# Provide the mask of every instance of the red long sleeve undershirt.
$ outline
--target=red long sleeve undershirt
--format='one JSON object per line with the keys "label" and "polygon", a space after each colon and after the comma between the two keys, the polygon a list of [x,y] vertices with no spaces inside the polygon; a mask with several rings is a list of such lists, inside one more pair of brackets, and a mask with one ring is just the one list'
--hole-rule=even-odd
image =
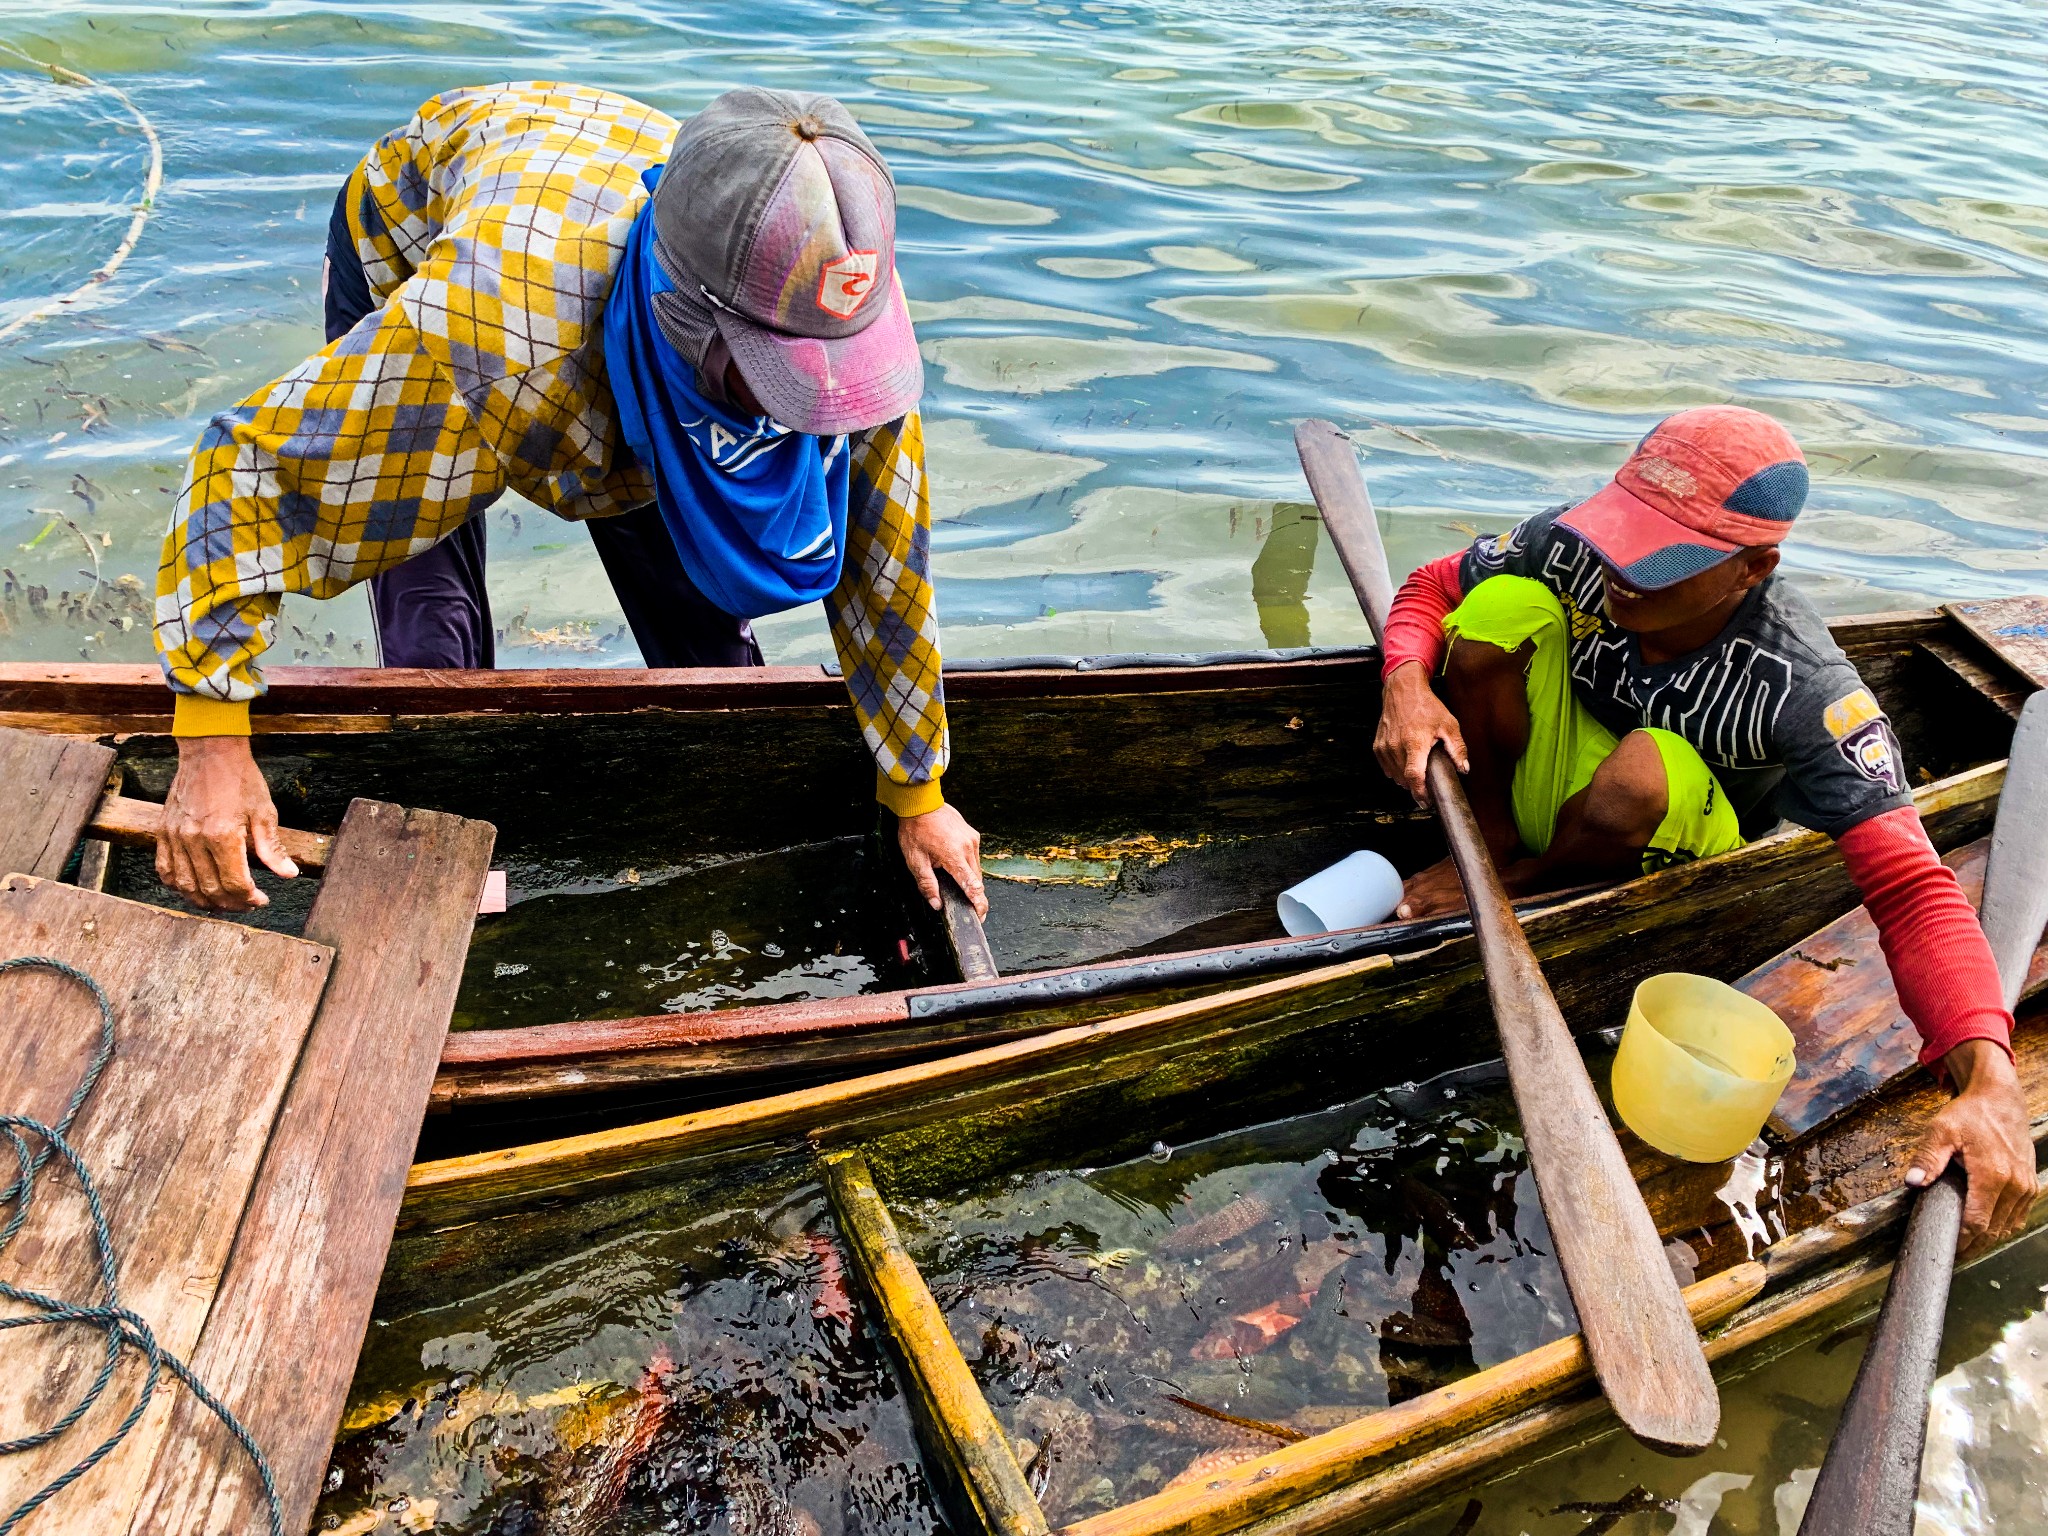
{"label": "red long sleeve undershirt", "polygon": [[1442,622],[1464,598],[1461,575],[1462,553],[1452,553],[1419,568],[1402,584],[1391,605],[1382,640],[1384,673],[1410,661],[1419,661],[1432,676],[1438,669],[1446,649]]}
{"label": "red long sleeve undershirt", "polygon": [[[1902,1006],[1922,1037],[1921,1061],[1930,1066],[1966,1040],[1987,1038],[2011,1053],[2012,1016],[2004,1007],[1996,965],[1974,911],[1953,872],[1938,857],[1914,808],[1907,805],[1857,824],[1837,839],[1847,867],[1872,917]],[[1462,553],[1450,554],[1416,569],[1396,594],[1382,639],[1384,672],[1414,660],[1434,676],[1446,652],[1443,621],[1463,599]]]}
{"label": "red long sleeve undershirt", "polygon": [[1907,805],[1849,828],[1837,841],[1873,921],[1901,1004],[1923,1038],[1920,1060],[1930,1066],[1961,1043],[1974,1039],[1993,1040],[2011,1055],[2012,1015],[2006,1010],[1996,964],[1976,914],[1954,874],[1937,856],[1914,808]]}

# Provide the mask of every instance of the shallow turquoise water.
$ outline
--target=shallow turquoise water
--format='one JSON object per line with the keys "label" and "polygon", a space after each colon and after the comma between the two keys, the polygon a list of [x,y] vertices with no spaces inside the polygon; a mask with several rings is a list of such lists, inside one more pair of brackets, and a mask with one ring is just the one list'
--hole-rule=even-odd
{"label": "shallow turquoise water", "polygon": [[[365,145],[440,87],[513,76],[562,76],[633,91],[680,114],[742,80],[835,91],[856,105],[904,184],[902,263],[930,365],[942,618],[956,654],[1354,640],[1361,628],[1335,572],[1285,506],[1303,495],[1286,428],[1314,411],[1359,431],[1399,557],[1411,562],[1593,484],[1659,411],[1727,397],[1776,410],[1802,435],[1820,479],[1793,563],[1831,610],[2041,586],[2048,574],[2036,480],[2047,444],[2048,142],[2040,114],[2048,22],[2025,5],[1523,5],[1062,5],[973,0],[966,4],[81,6],[0,7],[0,39],[126,88],[164,136],[165,191],[133,257],[81,314],[40,322],[0,342],[0,548],[21,583],[49,589],[41,618],[19,599],[0,647],[9,656],[146,658],[146,630],[118,599],[66,618],[58,595],[130,575],[147,584],[182,453],[204,419],[314,344],[321,235],[333,188]],[[118,102],[0,60],[0,323],[83,280],[118,242],[145,168],[139,138]],[[493,514],[495,604],[512,663],[631,658],[585,535],[510,503]],[[364,610],[352,601],[290,609],[280,659],[353,659]],[[822,627],[810,613],[763,626],[777,656],[822,655]]]}
{"label": "shallow turquoise water", "polygon": [[[0,339],[0,659],[147,659],[146,592],[183,454],[203,420],[316,345],[319,254],[332,190],[365,146],[439,88],[506,77],[560,76],[631,91],[680,114],[742,81],[833,91],[855,104],[903,183],[902,266],[926,346],[942,616],[950,651],[968,654],[1350,642],[1364,635],[1332,559],[1317,558],[1287,428],[1322,412],[1358,433],[1399,562],[1410,564],[1593,485],[1661,411],[1729,398],[1779,413],[1806,443],[1817,487],[1790,558],[1797,577],[1832,612],[2048,587],[2048,517],[2039,492],[2048,444],[2048,18],[2027,4],[1373,4],[778,4],[24,6],[0,3],[0,41],[125,89],[163,138],[165,187],[131,259],[75,310]],[[119,242],[148,164],[134,121],[107,92],[55,83],[0,52],[0,327],[86,280]],[[1953,1495],[1930,1530],[2032,1530],[2024,1449],[2040,1427],[2036,1343],[1988,1344],[2021,1293],[2039,1334],[2040,1242],[2009,1261],[2004,1292],[1964,1287],[1956,1318],[1977,1373],[1948,1397]],[[511,502],[492,513],[493,591],[511,665],[633,659],[585,535]],[[1786,1530],[1773,1491],[1813,1458],[1847,1378],[1838,1353],[1731,1390],[1730,1421],[1774,1426],[1735,1443],[1714,1469],[1757,1480],[1709,1509],[1624,1515],[1614,1531]],[[1558,1503],[1616,1498],[1644,1470],[1589,1460],[1489,1511],[1480,1531],[1582,1529]],[[292,605],[276,659],[353,661],[368,638],[362,605]],[[823,656],[823,626],[805,614],[761,626],[776,658]],[[1674,1501],[1707,1469],[1675,1469],[1655,1486]]]}

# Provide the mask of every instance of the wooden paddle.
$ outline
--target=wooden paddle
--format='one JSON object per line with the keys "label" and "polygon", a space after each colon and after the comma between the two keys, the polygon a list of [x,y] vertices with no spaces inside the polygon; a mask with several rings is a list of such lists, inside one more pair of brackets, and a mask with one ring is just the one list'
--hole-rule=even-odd
{"label": "wooden paddle", "polygon": [[[1696,1453],[1712,1443],[1720,1420],[1718,1394],[1662,1244],[1565,1022],[1501,885],[1454,765],[1440,744],[1428,759],[1428,786],[1468,898],[1493,1011],[1542,1205],[1598,1380],[1622,1422],[1641,1440],[1661,1450]],[[1383,636],[1394,592],[1373,509],[1350,439],[1326,421],[1309,420],[1297,427],[1295,444],[1327,530],[1375,635]]]}
{"label": "wooden paddle", "polygon": [[[1954,1165],[1918,1195],[1878,1319],[1802,1520],[1799,1536],[1910,1536],[1914,1523],[1931,1388],[1935,1376],[1965,1199],[1963,1173]],[[2048,692],[2035,692],[2024,708],[2013,740],[1987,867],[1980,916],[2000,972],[2007,1009],[2017,1002],[2032,955],[2048,917]]]}

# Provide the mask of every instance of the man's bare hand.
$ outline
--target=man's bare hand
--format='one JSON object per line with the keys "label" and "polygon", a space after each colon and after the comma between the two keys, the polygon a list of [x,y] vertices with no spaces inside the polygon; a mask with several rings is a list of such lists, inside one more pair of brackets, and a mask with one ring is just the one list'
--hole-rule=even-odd
{"label": "man's bare hand", "polygon": [[935,910],[942,906],[935,867],[950,873],[969,899],[978,916],[985,917],[988,909],[980,869],[980,836],[951,805],[943,805],[935,811],[898,820],[899,844],[906,864],[920,892]]}
{"label": "man's bare hand", "polygon": [[1435,694],[1422,663],[1408,661],[1384,678],[1382,711],[1375,739],[1375,756],[1386,775],[1409,790],[1418,806],[1427,806],[1426,763],[1436,743],[1441,740],[1460,773],[1469,772],[1468,754],[1457,719]]}
{"label": "man's bare hand", "polygon": [[1934,1116],[1911,1157],[1904,1181],[1915,1188],[1932,1183],[1956,1156],[1963,1161],[1968,1187],[1958,1253],[1969,1258],[2017,1234],[2023,1227],[2036,1194],[2035,1160],[2026,1101],[2011,1059],[1997,1043],[1979,1039],[1964,1042],[1942,1058],[1942,1064],[1960,1088],[1959,1095]]}
{"label": "man's bare hand", "polygon": [[179,766],[166,800],[164,826],[155,851],[158,879],[204,910],[243,911],[268,905],[268,897],[254,885],[247,854],[251,847],[269,870],[286,879],[297,876],[297,866],[279,845],[277,811],[245,736],[182,738],[179,743]]}

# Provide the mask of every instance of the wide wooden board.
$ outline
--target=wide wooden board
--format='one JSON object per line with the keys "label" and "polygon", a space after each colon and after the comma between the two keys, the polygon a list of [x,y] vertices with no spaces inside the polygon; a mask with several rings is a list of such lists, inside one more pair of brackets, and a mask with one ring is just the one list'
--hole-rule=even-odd
{"label": "wide wooden board", "polygon": [[2048,687],[2048,596],[2025,595],[2014,597],[1950,604],[1945,609],[1957,622],[2038,687]]}
{"label": "wide wooden board", "polygon": [[[199,1340],[289,1078],[331,970],[333,950],[289,936],[164,910],[18,874],[0,877],[0,956],[46,955],[90,973],[106,991],[116,1014],[117,1050],[70,1137],[97,1180],[114,1241],[123,1302],[150,1324],[164,1348],[188,1357]],[[0,1105],[52,1122],[58,1118],[99,1043],[99,1017],[90,995],[73,981],[45,972],[0,973],[0,1005],[10,1047],[0,1054]],[[52,1424],[78,1397],[103,1358],[103,1336],[91,1329],[41,1327],[0,1333],[0,1438]],[[30,1221],[0,1261],[0,1279],[65,1299],[100,1303],[88,1212],[67,1172],[45,1172]],[[125,1528],[182,1389],[167,1383],[123,1448],[26,1520],[22,1536],[100,1536]],[[94,1447],[134,1403],[144,1372],[131,1355],[110,1391],[69,1434],[35,1451],[0,1460],[0,1510],[11,1509]]]}
{"label": "wide wooden board", "polygon": [[[334,974],[273,1136],[194,1366],[265,1447],[275,1473],[288,1532],[307,1529],[354,1370],[460,978],[495,835],[487,823],[358,799],[345,816],[305,931],[336,949]],[[198,1404],[181,1402],[132,1530],[159,1536],[262,1529],[261,1489],[236,1466],[241,1453]]]}
{"label": "wide wooden board", "polygon": [[116,755],[111,748],[29,731],[0,728],[0,875],[15,872],[53,879],[60,875],[99,799]]}
{"label": "wide wooden board", "polygon": [[[1803,1136],[1917,1068],[1920,1038],[1900,1007],[1872,920],[1860,906],[1746,977],[1738,987],[1777,1012],[1794,1035],[1797,1065],[1793,1077],[1767,1124],[1781,1142]],[[1945,857],[1973,905],[1980,900],[1989,842],[1981,839]],[[2022,996],[2048,986],[2048,942],[2036,952]]]}

